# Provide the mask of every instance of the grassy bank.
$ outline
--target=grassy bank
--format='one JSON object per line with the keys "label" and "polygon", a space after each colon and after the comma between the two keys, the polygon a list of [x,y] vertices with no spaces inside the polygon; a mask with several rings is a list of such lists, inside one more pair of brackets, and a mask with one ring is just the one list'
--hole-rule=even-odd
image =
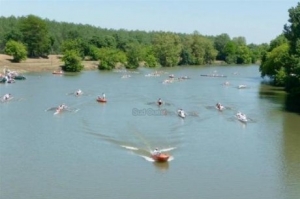
{"label": "grassy bank", "polygon": [[[29,58],[26,60],[19,63],[15,63],[11,62],[12,58],[11,56],[0,54],[0,73],[2,72],[5,67],[11,70],[12,70],[16,71],[20,73],[33,72],[41,72],[45,71],[46,72],[51,71],[60,70],[62,65],[64,64],[61,60],[61,56],[59,55],[49,55],[48,58]],[[97,69],[98,61],[83,61],[82,63],[84,66],[84,70],[92,70]]]}

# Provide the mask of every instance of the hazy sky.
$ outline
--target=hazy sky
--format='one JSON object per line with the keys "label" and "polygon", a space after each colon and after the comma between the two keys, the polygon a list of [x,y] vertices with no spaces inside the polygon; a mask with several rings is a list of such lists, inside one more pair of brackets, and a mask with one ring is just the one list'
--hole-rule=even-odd
{"label": "hazy sky", "polygon": [[52,20],[94,25],[101,28],[116,29],[155,31],[167,31],[185,33],[193,33],[195,30],[204,35],[218,35],[222,33],[227,33],[231,37],[244,36],[248,43],[268,43],[278,35],[282,33],[284,24],[288,23],[288,9],[297,5],[298,0],[0,0],[0,16],[22,16],[32,14]]}

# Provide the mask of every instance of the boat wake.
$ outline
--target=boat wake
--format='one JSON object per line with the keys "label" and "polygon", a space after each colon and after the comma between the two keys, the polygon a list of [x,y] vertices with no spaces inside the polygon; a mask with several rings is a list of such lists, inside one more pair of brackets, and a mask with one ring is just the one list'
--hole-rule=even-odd
{"label": "boat wake", "polygon": [[[152,158],[148,156],[140,155],[138,155],[146,160],[146,161],[151,162],[157,162]],[[172,161],[173,159],[174,161],[174,157],[172,156],[171,155],[167,161],[168,162]]]}
{"label": "boat wake", "polygon": [[130,146],[122,145],[120,146],[122,147],[129,150],[140,150],[138,148]]}

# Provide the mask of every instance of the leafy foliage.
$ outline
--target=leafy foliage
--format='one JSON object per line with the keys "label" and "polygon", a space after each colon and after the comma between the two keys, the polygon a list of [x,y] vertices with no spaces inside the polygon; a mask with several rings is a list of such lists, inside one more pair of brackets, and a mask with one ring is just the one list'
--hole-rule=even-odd
{"label": "leafy foliage", "polygon": [[175,34],[171,33],[159,33],[155,35],[153,42],[153,47],[159,62],[162,66],[165,66],[170,67],[175,66],[179,63],[180,53],[182,49],[182,44],[181,44],[179,36]]}
{"label": "leafy foliage", "polygon": [[80,72],[84,67],[81,63],[81,58],[76,50],[68,50],[70,51],[65,51],[64,55],[62,59],[65,63],[65,65],[61,68],[65,71],[70,72]]}
{"label": "leafy foliage", "polygon": [[20,30],[23,36],[23,42],[27,47],[30,58],[31,57],[47,56],[49,53],[51,48],[51,44],[50,37],[48,33],[48,28],[45,22],[45,21],[38,17],[33,15],[29,15],[26,17],[21,19],[20,22]]}
{"label": "leafy foliage", "polygon": [[219,52],[218,53],[216,58],[219,60],[221,60],[225,61],[226,59],[225,47],[230,40],[231,40],[228,34],[224,33],[223,34],[216,36],[214,41],[214,45],[215,49]]}
{"label": "leafy foliage", "polygon": [[126,65],[127,59],[126,54],[122,51],[116,49],[106,48],[102,48],[100,49],[99,50],[99,56],[100,62],[98,66],[98,69],[101,70],[111,70],[115,68],[118,63],[125,65]]}
{"label": "leafy foliage", "polygon": [[27,57],[27,51],[25,45],[17,41],[11,40],[9,40],[6,44],[5,49],[5,53],[9,55],[13,56],[13,61],[15,62],[19,62],[26,59]]}
{"label": "leafy foliage", "polygon": [[262,77],[266,76],[266,75],[272,78],[276,75],[277,71],[282,70],[282,69],[280,68],[285,67],[289,64],[289,55],[288,53],[289,49],[289,45],[286,43],[275,48],[270,52],[269,52],[264,56],[266,56],[263,60],[260,66],[260,70]]}
{"label": "leafy foliage", "polygon": [[[149,67],[164,66],[168,67],[179,65],[196,65],[211,64],[215,59],[225,61],[230,64],[245,64],[249,62],[249,55],[253,63],[257,61],[262,53],[258,48],[252,48],[246,45],[246,39],[243,37],[236,37],[231,39],[228,34],[224,33],[217,36],[204,36],[196,31],[191,34],[187,34],[164,32],[129,31],[124,29],[116,30],[97,27],[85,24],[78,24],[52,21],[47,19],[42,19],[33,15],[29,15],[25,17],[0,17],[0,51],[3,51],[5,45],[8,40],[12,39],[16,41],[20,41],[26,45],[28,49],[28,56],[33,57],[46,56],[50,53],[60,54],[70,50],[76,50],[79,55],[82,59],[89,58],[93,60],[99,60],[99,54],[98,50],[103,48],[108,49],[114,49],[125,53],[127,62],[123,64],[129,68],[135,68],[142,63]],[[105,65],[105,61],[102,61],[102,65]]]}

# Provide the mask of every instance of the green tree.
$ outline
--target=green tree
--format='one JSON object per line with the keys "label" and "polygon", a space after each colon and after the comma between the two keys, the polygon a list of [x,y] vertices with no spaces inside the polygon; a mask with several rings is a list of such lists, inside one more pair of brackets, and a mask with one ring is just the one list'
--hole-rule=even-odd
{"label": "green tree", "polygon": [[288,41],[284,35],[282,34],[278,36],[274,39],[272,40],[271,40],[268,51],[270,52],[271,51],[275,48],[282,45],[283,44],[288,43]]}
{"label": "green tree", "polygon": [[27,47],[28,53],[30,57],[32,57],[47,56],[49,53],[51,49],[51,43],[48,31],[48,28],[45,22],[40,18],[36,16],[32,15],[28,15],[27,17],[21,19],[20,24],[20,30],[23,36],[23,42]]}
{"label": "green tree", "polygon": [[134,69],[138,68],[139,65],[141,61],[144,61],[145,55],[146,53],[142,45],[134,43],[130,43],[132,44],[129,44],[126,51],[127,59],[127,68]]}
{"label": "green tree", "polygon": [[261,57],[262,57],[264,53],[266,53],[269,48],[269,45],[265,43],[257,45],[258,44],[251,44],[247,45],[248,49],[249,47],[251,59],[251,63],[257,63],[261,61]]}
{"label": "green tree", "polygon": [[249,49],[246,45],[240,45],[242,46],[238,46],[237,53],[237,62],[235,63],[240,64],[250,64],[251,62],[251,53]]}
{"label": "green tree", "polygon": [[4,39],[5,43],[9,41],[10,40],[18,41],[21,42],[22,40],[22,36],[23,38],[22,34],[19,29],[15,28],[12,29],[4,35]]}
{"label": "green tree", "polygon": [[247,45],[246,40],[246,38],[241,36],[237,37],[232,38],[232,41],[236,43],[238,46],[242,46]]}
{"label": "green tree", "polygon": [[228,64],[232,64],[237,62],[237,54],[236,56],[238,48],[238,47],[236,43],[232,41],[229,42],[225,45],[224,52],[226,56],[226,61]]}
{"label": "green tree", "polygon": [[81,58],[76,50],[69,50],[64,53],[64,55],[62,59],[65,63],[63,67],[61,68],[65,71],[70,72],[80,72],[84,67],[81,62]]}
{"label": "green tree", "polygon": [[126,65],[127,61],[127,59],[126,55],[123,51],[116,49],[106,48],[102,48],[100,49],[99,50],[99,57],[100,61],[98,67],[99,70],[111,70],[115,68],[118,63],[125,65]]}
{"label": "green tree", "polygon": [[160,64],[163,66],[170,67],[178,65],[178,64],[180,60],[180,53],[182,49],[182,45],[179,36],[175,34],[171,33],[160,33],[156,34],[153,40],[153,47]]}
{"label": "green tree", "polygon": [[63,54],[68,51],[72,51],[70,50],[76,51],[79,56],[83,58],[84,58],[84,49],[81,42],[81,39],[69,39],[71,40],[66,40],[62,43],[61,47],[61,51]]}
{"label": "green tree", "polygon": [[226,58],[225,47],[230,40],[231,42],[231,40],[228,34],[224,33],[223,34],[216,36],[214,40],[214,47],[218,52],[216,59],[219,60],[223,60],[224,62]]}
{"label": "green tree", "polygon": [[286,79],[286,89],[291,93],[299,96],[300,98],[300,1],[299,3],[298,1],[297,6],[293,7],[288,10],[289,14],[289,21],[288,19],[289,24],[284,25],[284,34],[288,41],[290,46],[289,52],[290,58],[290,65],[291,66],[286,69],[288,75]]}
{"label": "green tree", "polygon": [[145,52],[143,55],[146,56],[142,59],[145,61],[145,65],[148,67],[152,68],[160,66],[159,65],[159,64],[155,55],[155,53],[152,46],[150,45],[148,46],[146,46],[143,48]]}
{"label": "green tree", "polygon": [[6,44],[5,49],[5,53],[9,55],[13,56],[13,61],[15,62],[19,62],[23,60],[26,60],[27,56],[27,51],[25,45],[19,42],[11,40],[9,40]]}
{"label": "green tree", "polygon": [[290,63],[290,58],[288,53],[289,51],[289,45],[286,43],[275,48],[270,52],[267,53],[260,66],[260,70],[262,77],[267,76],[274,80],[274,85],[275,84],[280,84],[282,83],[275,82],[276,81],[275,76],[276,76],[278,71],[280,71],[282,74],[282,70],[288,67]]}

